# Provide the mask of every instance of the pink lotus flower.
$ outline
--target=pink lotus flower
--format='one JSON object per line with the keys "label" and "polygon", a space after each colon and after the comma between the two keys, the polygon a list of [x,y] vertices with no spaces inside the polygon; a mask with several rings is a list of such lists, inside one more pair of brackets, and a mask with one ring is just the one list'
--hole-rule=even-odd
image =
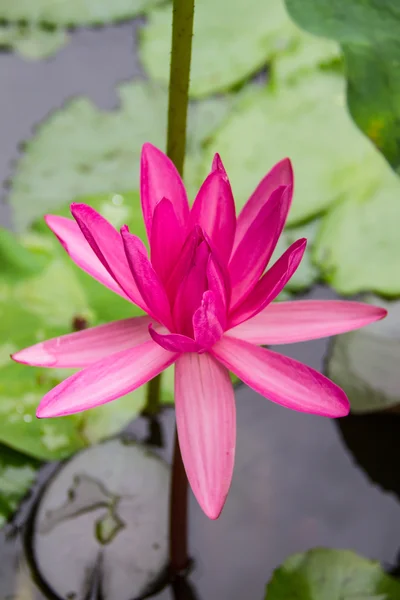
{"label": "pink lotus flower", "polygon": [[141,165],[141,202],[150,248],[150,260],[143,242],[124,225],[119,233],[101,216],[88,205],[72,203],[71,211],[75,221],[62,217],[47,215],[46,221],[74,262],[101,283],[144,310],[148,315],[110,323],[42,342],[14,354],[13,359],[19,362],[42,367],[71,367],[83,369],[59,384],[42,399],[37,411],[37,417],[53,417],[82,411],[113,400],[139,387],[175,362],[175,395],[177,427],[184,465],[193,491],[204,512],[213,520],[219,516],[229,490],[233,471],[236,433],[234,393],[228,369],[253,389],[270,400],[292,409],[329,417],[339,417],[348,414],[349,402],[343,391],[320,373],[296,361],[259,346],[304,341],[353,330],[384,317],[387,312],[380,308],[355,302],[325,301],[303,301],[272,303],[296,270],[305,251],[306,239],[297,240],[267,271],[267,266],[283,229],[292,200],[293,176],[290,160],[286,159],[277,164],[260,183],[237,218],[230,184],[220,158],[216,154],[211,170],[190,209],[182,180],[171,161],[151,144],[144,144]]}

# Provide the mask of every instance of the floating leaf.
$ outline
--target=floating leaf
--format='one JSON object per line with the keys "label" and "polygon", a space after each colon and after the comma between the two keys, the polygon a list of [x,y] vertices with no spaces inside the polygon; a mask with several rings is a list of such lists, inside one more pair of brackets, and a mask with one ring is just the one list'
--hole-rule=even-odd
{"label": "floating leaf", "polygon": [[[196,5],[192,58],[190,92],[192,97],[203,97],[214,93],[228,90],[259,70],[280,50],[288,45],[295,37],[297,32],[287,15],[284,3],[280,0],[249,0],[242,2],[203,0]],[[165,84],[168,84],[172,12],[170,4],[154,10],[150,15],[148,25],[142,30],[140,40],[140,51],[143,63],[151,77]]]}
{"label": "floating leaf", "polygon": [[382,152],[396,170],[400,170],[400,79],[399,75],[400,57],[400,6],[397,0],[387,0],[383,2],[371,0],[285,0],[293,18],[305,29],[312,33],[334,39],[341,44],[345,58],[348,81],[348,100],[350,109],[356,122]]}
{"label": "floating leaf", "polygon": [[228,117],[208,146],[201,177],[207,172],[212,155],[217,150],[221,155],[230,177],[238,207],[242,206],[259,181],[276,162],[288,155],[292,160],[295,174],[295,196],[289,219],[290,224],[305,220],[324,211],[335,203],[346,198],[362,199],[371,195],[380,183],[384,163],[372,145],[358,130],[347,114],[344,104],[344,81],[341,76],[329,73],[315,73],[298,81],[296,85],[289,85],[258,90],[246,98],[232,116]]}
{"label": "floating leaf", "polygon": [[[167,95],[165,90],[146,82],[136,82],[120,86],[121,108],[110,112],[98,110],[87,98],[74,99],[63,109],[54,113],[40,125],[35,136],[26,143],[24,153],[19,161],[13,182],[9,200],[13,210],[14,222],[19,231],[23,230],[38,217],[80,197],[107,193],[111,195],[125,194],[127,190],[139,189],[139,166],[142,144],[148,140],[163,149],[165,142],[167,103]],[[224,98],[194,105],[190,112],[188,145],[192,152],[202,144],[229,109],[229,101]]]}
{"label": "floating leaf", "polygon": [[267,586],[265,600],[288,600],[289,598],[299,600],[400,600],[400,583],[384,573],[379,563],[363,558],[348,550],[338,550],[318,548],[302,554],[297,554],[291,557],[280,567],[276,570],[270,582]]}
{"label": "floating leaf", "polygon": [[[40,501],[35,520],[33,538],[33,552],[36,565],[42,577],[55,594],[61,598],[84,597],[92,581],[95,575],[104,600],[125,600],[142,597],[164,572],[168,557],[168,516],[170,471],[167,465],[147,448],[138,444],[125,444],[118,440],[111,440],[80,453],[65,465],[50,482]],[[61,562],[63,569],[57,568]]]}
{"label": "floating leaf", "polygon": [[54,54],[66,44],[68,40],[68,36],[65,30],[61,29],[50,30],[35,26],[25,26],[18,24],[9,24],[5,25],[0,25],[0,49],[13,50],[18,53],[24,58],[33,60],[46,58]]}
{"label": "floating leaf", "polygon": [[398,372],[400,361],[400,302],[385,303],[377,298],[372,298],[370,302],[383,306],[388,310],[388,316],[383,320],[362,329],[339,336],[334,339],[327,365],[328,376],[338,384],[345,391],[349,398],[353,412],[360,413],[381,410],[400,404],[400,392],[398,380]]}
{"label": "floating leaf", "polygon": [[[400,274],[399,270],[400,240],[398,225],[400,221],[400,181],[388,168],[384,168],[380,186],[374,194],[363,198],[355,194],[349,194],[348,199],[334,207],[323,219],[314,247],[314,260],[320,266],[325,278],[340,294],[353,294],[363,291],[372,291],[389,296],[400,295]],[[366,177],[369,167],[364,165]]]}
{"label": "floating leaf", "polygon": [[0,0],[0,19],[11,22],[47,23],[66,26],[75,25],[103,24],[125,19],[130,19],[151,9],[159,0],[114,0],[110,2],[106,0],[71,0],[67,2],[62,2],[51,0],[17,0]]}
{"label": "floating leaf", "polygon": [[0,527],[2,527],[10,516],[14,513],[23,497],[27,494],[35,479],[39,467],[39,463],[3,445],[0,445]]}

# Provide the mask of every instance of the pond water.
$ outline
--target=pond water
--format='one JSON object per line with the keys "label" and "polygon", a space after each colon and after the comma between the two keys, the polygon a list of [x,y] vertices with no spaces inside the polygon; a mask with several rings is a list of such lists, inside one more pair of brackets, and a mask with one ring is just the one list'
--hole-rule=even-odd
{"label": "pond water", "polygon": [[[400,477],[398,467],[400,417],[395,414],[376,415],[365,417],[355,416],[335,421],[292,412],[269,402],[244,386],[239,386],[236,391],[238,428],[237,455],[232,488],[221,518],[216,522],[208,521],[191,495],[190,500],[190,550],[195,562],[187,587],[181,583],[174,592],[168,587],[154,597],[160,600],[171,598],[210,600],[262,599],[265,585],[273,570],[291,554],[317,546],[352,549],[366,556],[382,561],[387,570],[396,570],[400,543]],[[1,127],[0,154],[0,176],[3,181],[11,175],[19,141],[29,137],[33,127],[51,111],[59,107],[71,96],[81,94],[89,95],[101,108],[111,108],[116,104],[115,84],[141,74],[135,52],[132,24],[74,33],[71,43],[54,58],[42,62],[26,63],[11,55],[0,55],[0,76],[3,86],[0,102]],[[56,467],[51,465],[44,467],[40,481],[11,524],[0,533],[0,600],[42,600],[56,597],[40,590],[31,556],[24,557],[24,545],[29,546],[25,525],[40,488]],[[278,347],[280,351],[321,371],[329,341],[317,341]],[[168,409],[161,415],[159,425],[163,444],[161,455],[170,460],[174,427],[174,410]],[[141,417],[128,430],[139,439],[148,439],[149,422]],[[101,598],[101,573],[97,576],[94,564],[91,589],[87,598]],[[317,287],[311,295],[316,298],[334,297],[327,288]],[[1,216],[3,224],[9,224],[8,208],[3,203]],[[54,556],[54,568],[62,570],[64,565]]]}

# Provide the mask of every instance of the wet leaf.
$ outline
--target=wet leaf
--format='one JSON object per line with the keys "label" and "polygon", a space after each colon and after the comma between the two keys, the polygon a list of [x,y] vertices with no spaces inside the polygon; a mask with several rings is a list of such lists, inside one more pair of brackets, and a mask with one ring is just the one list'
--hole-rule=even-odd
{"label": "wet leaf", "polygon": [[[192,97],[203,97],[214,93],[228,90],[262,68],[276,53],[285,48],[297,36],[297,30],[288,18],[284,4],[281,0],[250,0],[233,3],[225,0],[203,0],[196,5],[194,31],[190,91]],[[141,32],[140,52],[144,66],[152,78],[168,85],[171,30],[171,6],[167,5],[154,10],[149,16],[149,23]]]}
{"label": "wet leaf", "polygon": [[396,0],[387,0],[380,2],[373,0],[285,0],[293,18],[305,29],[312,33],[334,39],[341,44],[345,58],[348,81],[348,103],[353,116],[359,126],[377,146],[396,170],[400,169],[400,79],[399,75],[400,55],[399,31],[400,27],[400,6]]}
{"label": "wet leaf", "polygon": [[12,0],[0,0],[0,19],[12,22],[47,23],[67,26],[109,23],[115,21],[132,18],[149,10],[156,4],[158,0],[114,0],[110,2],[106,0],[72,0],[68,2],[55,2],[51,0],[20,0],[16,2]]}
{"label": "wet leaf", "polygon": [[4,525],[7,520],[14,513],[23,497],[27,494],[35,479],[39,466],[38,462],[3,445],[0,445],[0,528]]}
{"label": "wet leaf", "polygon": [[371,291],[389,296],[396,296],[400,294],[400,280],[398,260],[400,253],[400,238],[398,228],[400,220],[400,183],[397,177],[383,164],[380,187],[370,196],[360,197],[356,194],[349,195],[346,201],[336,206],[323,218],[314,246],[314,260],[320,267],[326,280],[341,294],[353,294],[363,291]]}
{"label": "wet leaf", "polygon": [[95,574],[103,600],[125,600],[142,597],[144,591],[161,576],[166,565],[168,553],[168,514],[170,469],[164,462],[147,448],[138,444],[125,444],[118,440],[111,440],[80,453],[63,466],[50,482],[41,499],[35,521],[33,545],[34,557],[39,572],[54,593],[63,598],[76,597],[83,598],[88,592],[87,583]]}
{"label": "wet leaf", "polygon": [[348,550],[338,550],[318,548],[302,554],[297,554],[287,559],[283,565],[276,570],[270,582],[267,586],[265,600],[285,600],[289,598],[303,600],[400,600],[400,583],[384,573],[379,563],[363,558]]}
{"label": "wet leaf", "polygon": [[[13,210],[14,222],[19,231],[25,230],[33,221],[47,212],[63,206],[80,197],[108,194],[114,197],[139,188],[139,163],[142,144],[148,140],[163,149],[165,142],[167,103],[167,92],[148,82],[136,82],[123,85],[119,88],[121,99],[121,106],[119,110],[109,112],[100,110],[85,98],[74,99],[64,108],[54,113],[40,125],[34,137],[26,143],[25,150],[18,164],[9,198]],[[224,98],[194,105],[190,112],[188,146],[193,154],[209,136],[229,108],[229,101]],[[122,215],[125,209],[115,204],[108,209]]]}
{"label": "wet leaf", "polygon": [[300,79],[294,85],[283,85],[254,91],[251,97],[247,96],[232,116],[227,118],[208,146],[201,177],[207,172],[213,153],[218,150],[229,173],[238,207],[242,207],[258,182],[274,164],[286,156],[290,157],[293,163],[295,176],[295,196],[289,219],[290,225],[305,220],[324,211],[336,203],[347,198],[361,199],[370,196],[379,185],[384,162],[368,140],[361,134],[348,115],[345,107],[343,78],[337,74],[319,72]]}
{"label": "wet leaf", "polygon": [[371,303],[383,306],[388,310],[388,316],[384,319],[365,328],[336,337],[333,342],[327,365],[327,375],[345,391],[349,398],[352,411],[356,413],[364,413],[388,408],[400,404],[400,392],[398,382],[398,369],[400,362],[400,302],[384,302],[377,298],[371,298]]}

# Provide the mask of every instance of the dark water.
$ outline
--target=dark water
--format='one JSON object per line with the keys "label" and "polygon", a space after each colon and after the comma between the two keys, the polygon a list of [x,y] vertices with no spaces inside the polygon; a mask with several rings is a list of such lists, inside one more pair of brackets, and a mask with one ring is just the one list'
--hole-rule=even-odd
{"label": "dark water", "polygon": [[[399,465],[399,448],[400,418],[393,414],[349,418],[337,421],[299,414],[274,405],[243,386],[237,389],[238,436],[236,465],[231,491],[221,518],[216,522],[209,521],[190,497],[190,548],[196,565],[189,579],[192,589],[183,582],[177,582],[174,595],[169,587],[156,596],[158,600],[172,598],[210,600],[262,599],[265,584],[274,569],[290,554],[318,546],[352,549],[369,557],[381,560],[388,569],[395,569],[400,546]],[[73,95],[86,94],[101,107],[110,108],[116,104],[115,84],[141,73],[134,51],[134,26],[126,25],[94,31],[85,31],[74,34],[72,42],[53,59],[43,62],[26,63],[11,55],[0,55],[0,75],[3,86],[0,98],[1,131],[0,146],[0,176],[3,180],[10,176],[19,143],[30,136],[34,125]],[[31,566],[23,557],[22,548],[24,525],[32,501],[28,501],[7,530],[0,533],[0,600],[42,600],[47,597],[31,582]],[[327,341],[315,341],[278,348],[284,353],[321,370],[327,347]],[[163,454],[169,459],[172,453],[173,411],[169,410],[162,415],[160,425],[165,444]],[[148,435],[148,422],[140,418],[130,428],[142,440]],[[92,600],[101,597],[100,582],[94,570],[91,595]],[[326,297],[331,294],[322,287],[314,291],[315,297]],[[7,207],[2,205],[2,223],[9,223]],[[52,470],[50,466],[44,470],[43,481]],[[55,568],[63,569],[55,560]]]}

